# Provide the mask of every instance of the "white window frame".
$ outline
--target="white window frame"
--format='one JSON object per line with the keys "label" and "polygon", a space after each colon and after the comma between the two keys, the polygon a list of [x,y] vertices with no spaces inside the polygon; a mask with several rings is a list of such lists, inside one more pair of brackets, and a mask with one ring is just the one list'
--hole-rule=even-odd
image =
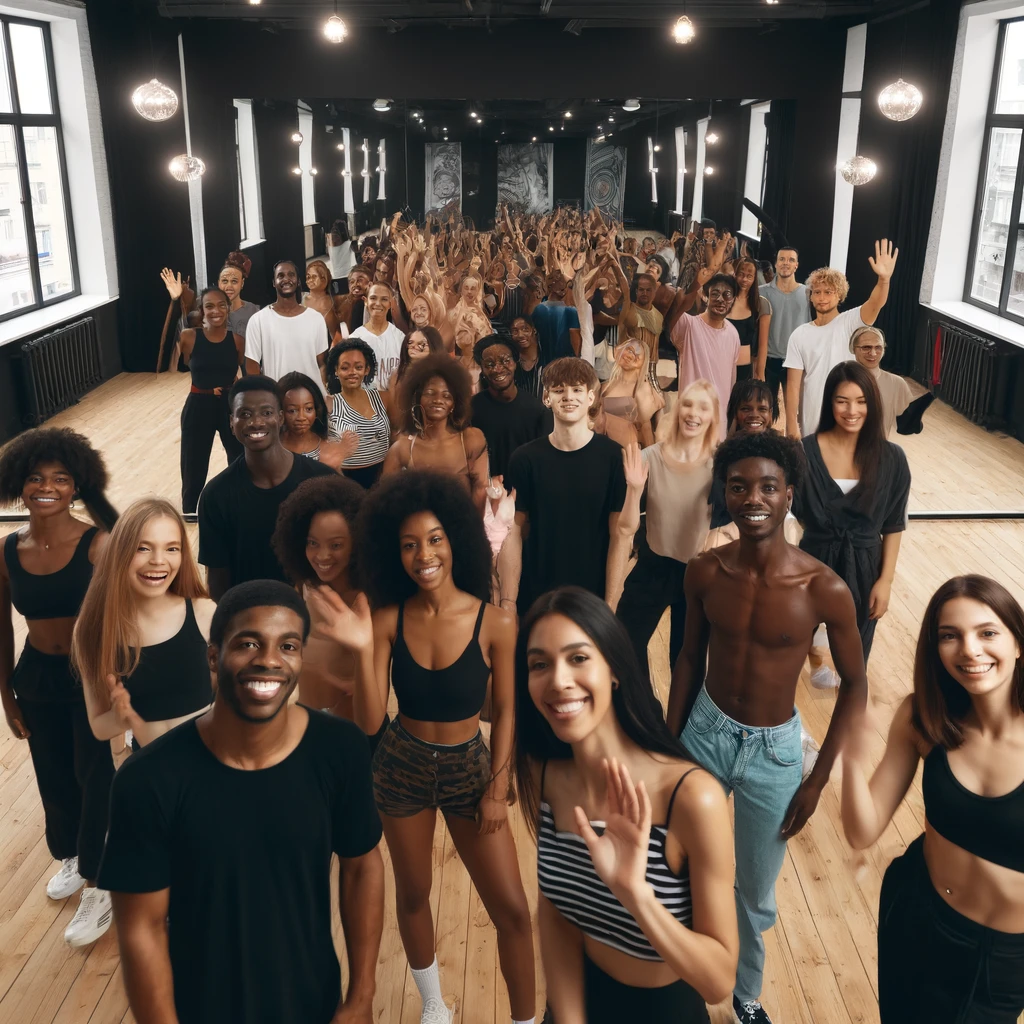
{"label": "white window frame", "polygon": [[259,175],[258,146],[253,117],[252,100],[235,98],[233,102],[236,113],[236,131],[239,174],[240,210],[241,248],[247,248],[265,241]]}

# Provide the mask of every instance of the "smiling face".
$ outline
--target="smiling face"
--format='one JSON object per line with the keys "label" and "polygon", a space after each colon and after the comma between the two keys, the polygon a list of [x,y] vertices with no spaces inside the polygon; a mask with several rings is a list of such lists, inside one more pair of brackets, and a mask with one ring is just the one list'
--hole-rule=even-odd
{"label": "smiling face", "polygon": [[832,398],[832,409],[837,428],[848,433],[857,434],[863,428],[867,415],[868,409],[867,400],[860,386],[850,381],[844,381],[837,386]]}
{"label": "smiling face", "polygon": [[941,662],[952,678],[972,696],[981,696],[1003,687],[1011,687],[1021,651],[1012,632],[989,605],[969,597],[958,597],[945,602],[938,616],[938,651]]}
{"label": "smiling face", "polygon": [[223,267],[218,278],[217,286],[224,292],[227,297],[229,302],[233,302],[240,294],[244,283],[244,279],[240,269],[233,267]]}
{"label": "smiling face", "polygon": [[554,418],[566,425],[578,423],[587,417],[595,399],[595,392],[585,384],[560,384],[544,390],[544,404],[551,408]]}
{"label": "smiling face", "polygon": [[451,545],[442,525],[434,513],[426,510],[409,516],[400,526],[398,539],[402,565],[406,572],[419,588],[426,591],[435,590],[451,575],[453,558]]}
{"label": "smiling face", "polygon": [[735,300],[735,295],[731,286],[723,282],[719,282],[710,286],[707,293],[707,311],[711,319],[720,320],[724,319],[732,308]]}
{"label": "smiling face", "polygon": [[420,396],[420,410],[424,424],[446,422],[449,418],[454,408],[454,397],[451,393],[445,380],[438,375],[427,379]]}
{"label": "smiling face", "polygon": [[878,368],[885,351],[885,344],[881,336],[876,331],[865,331],[856,338],[854,345],[854,355],[857,362],[868,370],[874,370]]}
{"label": "smiling face", "polygon": [[772,423],[771,412],[771,406],[767,398],[756,394],[740,402],[736,412],[736,430],[759,433],[767,429]]}
{"label": "smiling face", "polygon": [[745,292],[751,287],[756,279],[756,268],[752,262],[744,261],[739,263],[736,267],[735,275],[740,291]]}
{"label": "smiling face", "polygon": [[416,327],[423,327],[429,325],[430,317],[430,305],[426,299],[421,296],[413,300],[410,310],[410,316],[413,323]]}
{"label": "smiling face", "polygon": [[784,279],[793,277],[799,265],[796,251],[791,249],[780,249],[777,255],[775,266],[777,278]]}
{"label": "smiling face", "polygon": [[527,349],[536,342],[536,330],[531,321],[524,318],[516,318],[511,325],[510,332],[513,340],[522,352]]}
{"label": "smiling face", "polygon": [[685,391],[679,398],[677,404],[678,425],[680,438],[686,440],[703,437],[713,420],[714,408],[711,398],[703,387],[694,387]]}
{"label": "smiling face", "polygon": [[385,285],[378,282],[370,286],[366,301],[366,305],[371,317],[378,321],[385,319],[391,304],[391,290]]}
{"label": "smiling face", "polygon": [[765,539],[783,526],[792,498],[792,488],[786,485],[784,470],[772,460],[761,458],[747,458],[732,464],[727,468],[725,494],[727,510],[742,536],[755,540]]}
{"label": "smiling face", "polygon": [[279,298],[294,297],[298,289],[298,277],[296,268],[292,263],[286,262],[278,265],[274,271],[274,288]]}
{"label": "smiling face", "polygon": [[348,569],[352,552],[352,537],[348,522],[340,511],[319,511],[312,517],[308,530],[305,552],[307,558],[321,583],[329,584]]}
{"label": "smiling face", "polygon": [[327,288],[329,281],[319,265],[313,263],[307,270],[305,279],[307,287],[311,292],[322,292]]}
{"label": "smiling face", "polygon": [[75,492],[75,483],[66,468],[60,462],[41,462],[33,466],[23,486],[22,501],[34,517],[47,518],[67,511],[71,506]]}
{"label": "smiling face", "polygon": [[336,376],[343,387],[353,390],[361,387],[367,373],[367,365],[365,355],[358,350],[354,349],[343,352],[339,358],[336,369]]}
{"label": "smiling face", "polygon": [[703,240],[706,245],[713,245],[717,238],[717,230],[713,227],[704,227],[702,230],[702,236]]}
{"label": "smiling face", "polygon": [[283,402],[284,424],[288,433],[295,437],[300,437],[308,433],[313,427],[316,420],[316,407],[313,397],[306,388],[293,388],[285,394]]}
{"label": "smiling face", "polygon": [[504,392],[513,385],[516,361],[507,345],[503,344],[492,344],[481,353],[481,373],[489,388],[495,392]]}
{"label": "smiling face", "polygon": [[369,276],[362,270],[354,270],[349,273],[349,294],[356,300],[362,300],[365,298],[370,282]]}
{"label": "smiling face", "polygon": [[273,720],[286,705],[297,684],[302,665],[303,621],[293,609],[279,606],[253,607],[236,614],[228,624],[221,646],[208,648],[210,665],[218,680],[217,693],[239,719],[254,724],[264,724]]}
{"label": "smiling face", "polygon": [[276,394],[268,391],[244,391],[236,394],[231,411],[231,426],[234,436],[247,450],[255,452],[265,451],[279,443],[279,433],[284,421],[283,413]]}
{"label": "smiling face", "polygon": [[560,741],[571,744],[581,742],[599,725],[611,708],[612,698],[612,679],[609,665],[591,639],[574,621],[560,614],[551,614],[537,621],[530,632],[527,651],[528,685],[531,698]]}
{"label": "smiling face", "polygon": [[150,518],[143,526],[135,554],[129,568],[129,584],[136,597],[145,598],[165,595],[181,568],[183,545],[179,524],[168,516],[158,515]]}
{"label": "smiling face", "polygon": [[621,370],[625,372],[631,372],[640,369],[644,364],[644,354],[643,347],[634,338],[619,347],[615,356],[615,360]]}
{"label": "smiling face", "polygon": [[229,308],[227,297],[219,292],[215,291],[206,294],[202,301],[202,312],[205,325],[212,330],[220,330],[226,326]]}

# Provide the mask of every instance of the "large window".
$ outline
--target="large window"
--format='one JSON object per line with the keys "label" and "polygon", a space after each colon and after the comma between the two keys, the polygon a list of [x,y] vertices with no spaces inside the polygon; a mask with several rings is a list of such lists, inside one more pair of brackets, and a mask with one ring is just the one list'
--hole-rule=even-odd
{"label": "large window", "polygon": [[1021,143],[1024,126],[1024,19],[1001,22],[996,60],[985,130],[985,135],[964,297],[966,301],[989,309],[1002,316],[1024,323],[1024,220],[1021,201],[1024,184],[1024,148]]}
{"label": "large window", "polygon": [[0,320],[76,295],[79,291],[73,232],[69,210],[67,176],[49,28],[47,24],[0,16],[0,265]]}

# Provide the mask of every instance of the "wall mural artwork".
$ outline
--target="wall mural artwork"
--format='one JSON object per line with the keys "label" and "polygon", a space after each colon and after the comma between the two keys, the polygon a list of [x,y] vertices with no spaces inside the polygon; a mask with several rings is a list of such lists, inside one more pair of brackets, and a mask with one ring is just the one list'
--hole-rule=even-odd
{"label": "wall mural artwork", "polygon": [[587,145],[584,207],[588,210],[596,207],[605,219],[622,220],[625,190],[626,164],[626,148],[598,142],[588,138]]}
{"label": "wall mural artwork", "polygon": [[531,144],[502,145],[498,147],[497,185],[499,202],[506,203],[511,209],[528,214],[549,214],[553,208],[553,143]]}
{"label": "wall mural artwork", "polygon": [[425,209],[428,213],[439,211],[454,203],[462,203],[462,160],[460,143],[425,143]]}

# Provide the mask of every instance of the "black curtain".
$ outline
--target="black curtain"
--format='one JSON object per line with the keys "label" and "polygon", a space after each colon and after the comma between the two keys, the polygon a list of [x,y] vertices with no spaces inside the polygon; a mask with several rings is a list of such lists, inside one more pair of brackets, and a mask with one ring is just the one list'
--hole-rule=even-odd
{"label": "black curtain", "polygon": [[787,233],[791,205],[796,131],[797,101],[793,99],[776,99],[771,102],[770,110],[766,116],[767,142],[765,189],[762,208],[768,221],[772,224],[773,245],[767,247],[763,243],[759,254],[761,259],[773,259],[781,238],[775,237],[776,231],[784,238]]}
{"label": "black curtain", "polygon": [[902,125],[888,163],[900,170],[893,189],[889,236],[899,246],[900,256],[887,303],[879,319],[888,339],[886,365],[890,371],[908,375],[913,371],[915,323],[918,315],[920,290],[931,221],[960,13],[960,0],[933,0],[929,7],[906,17],[906,80],[920,82],[925,92],[925,104],[915,117]]}

